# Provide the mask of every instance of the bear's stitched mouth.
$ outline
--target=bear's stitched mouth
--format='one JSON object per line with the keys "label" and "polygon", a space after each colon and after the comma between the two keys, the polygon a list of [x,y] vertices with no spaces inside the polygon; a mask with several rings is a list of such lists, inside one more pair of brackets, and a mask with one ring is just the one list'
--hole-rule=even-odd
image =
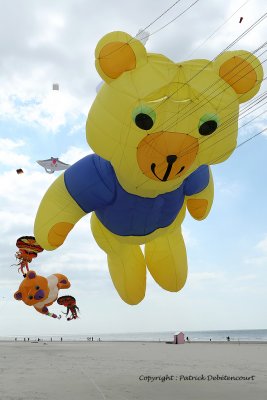
{"label": "bear's stitched mouth", "polygon": [[[177,156],[175,155],[170,155],[166,157],[168,165],[164,175],[163,178],[161,178],[155,173],[156,164],[154,163],[151,164],[151,170],[154,176],[158,179],[163,182],[167,181],[171,171],[173,165],[177,159]],[[175,174],[177,175],[183,171],[185,167],[183,165],[178,172]]]}

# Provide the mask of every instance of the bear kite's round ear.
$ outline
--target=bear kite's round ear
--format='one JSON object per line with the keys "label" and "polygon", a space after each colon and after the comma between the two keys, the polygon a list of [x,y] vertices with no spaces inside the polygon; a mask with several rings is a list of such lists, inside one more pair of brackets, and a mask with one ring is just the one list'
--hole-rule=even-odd
{"label": "bear kite's round ear", "polygon": [[35,271],[30,270],[30,271],[27,272],[27,274],[26,278],[30,279],[34,279],[36,276],[36,275]]}
{"label": "bear kite's round ear", "polygon": [[14,298],[17,300],[22,300],[22,293],[19,291],[18,291],[14,293]]}
{"label": "bear kite's round ear", "polygon": [[147,56],[146,49],[140,41],[135,39],[125,32],[111,32],[103,37],[98,43],[95,52],[96,64],[96,68],[99,74],[105,82],[109,83],[120,76],[124,72],[133,70],[137,68],[141,65],[147,62]]}
{"label": "bear kite's round ear", "polygon": [[259,59],[255,57],[252,53],[245,51],[230,51],[222,54],[215,59],[214,64],[218,74],[225,82],[229,84],[236,93],[238,95],[239,103],[245,102],[254,97],[260,88],[263,78],[263,69]]}

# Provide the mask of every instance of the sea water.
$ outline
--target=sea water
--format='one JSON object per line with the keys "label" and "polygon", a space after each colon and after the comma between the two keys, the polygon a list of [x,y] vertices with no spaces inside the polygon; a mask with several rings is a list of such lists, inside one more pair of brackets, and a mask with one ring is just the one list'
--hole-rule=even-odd
{"label": "sea water", "polygon": [[[61,341],[61,337],[63,341],[92,341],[92,337],[94,341],[146,341],[159,342],[172,341],[175,333],[180,333],[176,331],[156,332],[144,332],[122,333],[97,333],[88,331],[88,334],[78,334],[74,335],[62,333],[36,336],[30,335],[25,333],[25,335],[0,337],[0,341],[15,340],[15,336],[18,341],[30,340],[30,341],[34,340],[49,341]],[[182,331],[191,342],[204,341],[226,341],[229,336],[231,341],[267,341],[267,329],[259,329],[257,330],[223,330],[201,331]]]}

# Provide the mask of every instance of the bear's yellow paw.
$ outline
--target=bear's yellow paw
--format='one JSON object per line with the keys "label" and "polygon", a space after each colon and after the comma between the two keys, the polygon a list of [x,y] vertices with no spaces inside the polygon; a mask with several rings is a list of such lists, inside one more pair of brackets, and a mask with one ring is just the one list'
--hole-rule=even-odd
{"label": "bear's yellow paw", "polygon": [[50,229],[48,236],[48,241],[50,245],[54,247],[58,247],[63,244],[64,241],[66,237],[71,230],[74,226],[74,224],[66,222],[60,222],[56,224]]}
{"label": "bear's yellow paw", "polygon": [[187,208],[192,217],[198,220],[200,220],[204,218],[208,207],[208,201],[204,199],[188,199],[187,202]]}

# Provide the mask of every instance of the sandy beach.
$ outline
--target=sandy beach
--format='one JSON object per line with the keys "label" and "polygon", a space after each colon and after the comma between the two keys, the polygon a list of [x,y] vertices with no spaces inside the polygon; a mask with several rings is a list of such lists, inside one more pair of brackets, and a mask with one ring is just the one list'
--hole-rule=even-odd
{"label": "sandy beach", "polygon": [[53,400],[57,399],[68,400],[140,400],[205,400],[245,399],[263,400],[267,391],[267,344],[209,343],[187,343],[183,345],[175,345],[163,343],[129,342],[36,342],[0,342],[0,400]]}

